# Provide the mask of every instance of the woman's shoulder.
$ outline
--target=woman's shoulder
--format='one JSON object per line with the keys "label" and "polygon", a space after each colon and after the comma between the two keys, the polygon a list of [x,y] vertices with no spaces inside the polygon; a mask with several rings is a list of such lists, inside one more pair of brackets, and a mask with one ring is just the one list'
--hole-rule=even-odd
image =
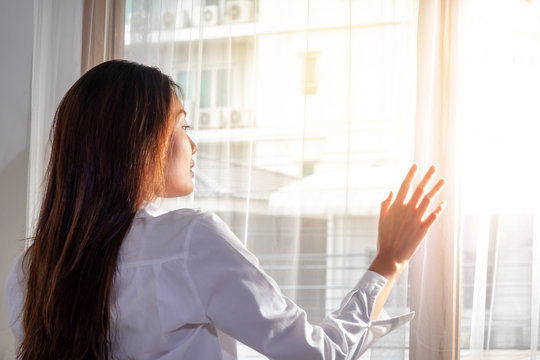
{"label": "woman's shoulder", "polygon": [[221,217],[214,212],[198,208],[183,208],[172,210],[164,210],[156,207],[152,204],[145,208],[143,219],[147,219],[144,232],[153,234],[154,238],[159,237],[165,246],[160,246],[161,249],[177,249],[173,251],[208,256],[213,254],[223,256],[231,255],[235,256],[239,254],[250,259],[253,263],[258,263],[255,257],[247,250],[242,242]]}
{"label": "woman's shoulder", "polygon": [[133,227],[137,227],[137,225],[144,224],[145,227],[152,226],[170,230],[178,227],[183,228],[187,226],[192,225],[201,219],[210,216],[208,212],[204,210],[195,208],[188,208],[168,209],[157,203],[145,203],[136,214],[133,223]]}
{"label": "woman's shoulder", "polygon": [[226,223],[222,220],[220,216],[214,212],[201,209],[179,209],[167,213],[170,222],[178,224],[185,223],[184,228],[187,237],[192,244],[190,246],[209,246],[217,246],[220,241],[226,246],[241,247],[242,243]]}
{"label": "woman's shoulder", "polygon": [[209,259],[218,259],[222,262],[231,261],[237,264],[244,263],[249,263],[258,266],[259,262],[255,255],[248,250],[244,244],[225,222],[215,213],[207,211],[203,211],[198,214],[197,219],[193,225],[189,241],[190,254],[198,254]]}
{"label": "woman's shoulder", "polygon": [[210,228],[217,227],[223,227],[225,224],[216,213],[199,208],[187,208],[169,209],[165,207],[159,202],[146,202],[136,214],[134,222],[140,221],[158,224],[161,227],[176,227],[175,225],[185,229],[187,227],[198,226]]}
{"label": "woman's shoulder", "polygon": [[228,242],[236,243],[235,237],[219,216],[212,212],[201,209],[185,208],[170,210],[164,210],[150,205],[140,209],[136,216],[123,244],[122,259],[128,263],[159,259],[180,258],[185,255],[190,247],[210,246],[209,242],[216,243],[224,240]]}

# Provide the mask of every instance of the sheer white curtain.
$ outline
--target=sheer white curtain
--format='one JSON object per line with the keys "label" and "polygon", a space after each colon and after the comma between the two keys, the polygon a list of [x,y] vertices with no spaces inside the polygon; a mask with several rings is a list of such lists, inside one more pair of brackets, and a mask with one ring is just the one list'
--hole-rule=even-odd
{"label": "sheer white curtain", "polygon": [[[335,307],[366,269],[375,253],[379,205],[391,189],[395,190],[413,159],[414,137],[417,1],[243,0],[165,1],[126,0],[125,58],[160,67],[182,85],[189,122],[194,129],[191,134],[198,145],[194,194],[186,199],[163,200],[166,207],[190,206],[201,207],[219,213],[234,231],[259,258],[264,269],[277,280],[285,294],[307,310],[309,318],[314,324]],[[376,344],[364,358],[408,359],[408,326]],[[408,281],[404,275],[388,304],[389,313],[398,313],[407,307]],[[238,346],[240,358],[258,357],[248,349]]]}
{"label": "sheer white curtain", "polygon": [[27,237],[32,236],[41,201],[43,180],[48,162],[50,151],[49,134],[55,111],[62,97],[69,88],[80,76],[81,62],[83,7],[83,1],[59,0],[44,0],[34,2],[34,40],[32,70],[31,103],[31,115],[29,145],[29,152],[27,224]]}
{"label": "sheer white curtain", "polygon": [[417,310],[417,320],[412,324],[411,359],[481,359],[516,359],[535,358],[538,346],[539,302],[538,282],[540,277],[538,235],[539,168],[536,160],[540,152],[538,138],[540,112],[537,101],[540,89],[539,55],[540,13],[538,1],[433,1],[420,1],[418,29],[418,70],[415,157],[421,162],[437,162],[450,183],[443,196],[450,201],[445,216],[433,230],[413,261],[411,275],[411,307]]}
{"label": "sheer white curtain", "polygon": [[463,229],[462,233],[463,277],[462,345],[464,358],[537,358],[540,300],[538,290],[540,278],[539,235],[539,199],[540,169],[538,162],[540,147],[538,140],[540,112],[538,101],[540,94],[540,1],[502,1],[492,2],[476,0],[464,2],[463,11],[463,43],[461,100],[463,128],[460,145],[463,149]]}
{"label": "sheer white curtain", "polygon": [[31,114],[29,144],[26,231],[27,238],[33,236],[43,193],[44,178],[49,159],[51,142],[50,132],[55,112],[63,96],[75,81],[87,70],[103,61],[122,56],[124,23],[116,24],[123,21],[123,2],[118,0],[37,0],[34,3],[34,24],[31,99]]}
{"label": "sheer white curtain", "polygon": [[433,227],[411,262],[411,309],[416,311],[416,318],[411,325],[411,359],[459,359],[459,331],[457,327],[459,323],[459,241],[462,211],[460,194],[461,180],[461,155],[462,149],[459,145],[461,120],[459,109],[459,58],[461,54],[460,43],[460,22],[461,1],[428,0],[419,2],[417,42],[417,72],[415,142],[415,159],[422,165],[436,164],[439,168],[439,175],[449,180],[440,198],[447,200],[448,205],[442,217]]}

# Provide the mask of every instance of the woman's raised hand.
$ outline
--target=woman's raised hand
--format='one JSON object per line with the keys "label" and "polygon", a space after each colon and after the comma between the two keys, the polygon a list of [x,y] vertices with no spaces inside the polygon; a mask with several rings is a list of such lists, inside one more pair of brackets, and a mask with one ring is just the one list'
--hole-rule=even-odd
{"label": "woman's raised hand", "polygon": [[378,248],[377,255],[369,269],[389,278],[398,273],[403,269],[415,252],[430,228],[443,211],[446,203],[442,200],[432,212],[428,212],[429,207],[445,185],[445,180],[441,179],[428,190],[428,186],[436,171],[436,166],[431,166],[423,178],[416,187],[410,196],[412,185],[418,169],[417,164],[413,164],[405,178],[395,199],[391,191],[387,199],[382,202],[379,223]]}

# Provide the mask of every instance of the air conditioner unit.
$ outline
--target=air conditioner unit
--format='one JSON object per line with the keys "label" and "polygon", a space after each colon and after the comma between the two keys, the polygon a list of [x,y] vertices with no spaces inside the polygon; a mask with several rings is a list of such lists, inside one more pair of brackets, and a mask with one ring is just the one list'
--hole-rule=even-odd
{"label": "air conditioner unit", "polygon": [[205,25],[217,25],[218,23],[218,15],[219,11],[218,6],[206,6],[203,12],[203,20]]}
{"label": "air conditioner unit", "polygon": [[230,0],[226,2],[225,16],[227,23],[242,23],[249,22],[253,20],[253,8],[251,0]]}
{"label": "air conditioner unit", "polygon": [[230,128],[243,128],[250,127],[251,123],[251,120],[248,111],[238,109],[234,109],[229,112],[228,120]]}
{"label": "air conditioner unit", "polygon": [[199,129],[217,129],[225,127],[225,125],[222,117],[220,111],[214,110],[205,110],[201,109],[199,113]]}
{"label": "air conditioner unit", "polygon": [[148,22],[144,14],[140,13],[132,13],[130,21],[130,37],[132,42],[140,41],[144,39],[147,30],[147,26]]}
{"label": "air conditioner unit", "polygon": [[163,28],[168,29],[173,29],[175,26],[176,21],[176,17],[174,13],[170,11],[166,11],[168,12],[163,13],[162,18],[162,22]]}
{"label": "air conditioner unit", "polygon": [[185,9],[181,12],[180,17],[178,23],[179,27],[184,28],[184,27],[188,27],[192,25],[191,22],[191,12]]}
{"label": "air conditioner unit", "polygon": [[199,26],[202,21],[202,25],[212,26],[218,24],[218,19],[219,9],[217,5],[208,5],[204,7],[202,15],[199,7],[194,7],[192,14],[192,20],[191,22],[192,26]]}

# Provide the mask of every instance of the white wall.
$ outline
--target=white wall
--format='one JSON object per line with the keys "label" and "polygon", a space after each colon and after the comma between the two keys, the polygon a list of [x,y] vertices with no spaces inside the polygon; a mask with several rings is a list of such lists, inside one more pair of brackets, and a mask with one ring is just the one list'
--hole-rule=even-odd
{"label": "white wall", "polygon": [[1,0],[0,5],[0,150],[0,285],[2,296],[0,300],[0,359],[13,359],[13,339],[9,329],[5,304],[5,280],[16,257],[22,250],[24,245],[26,209],[28,162],[28,139],[30,111],[30,97],[33,37],[33,0]]}

